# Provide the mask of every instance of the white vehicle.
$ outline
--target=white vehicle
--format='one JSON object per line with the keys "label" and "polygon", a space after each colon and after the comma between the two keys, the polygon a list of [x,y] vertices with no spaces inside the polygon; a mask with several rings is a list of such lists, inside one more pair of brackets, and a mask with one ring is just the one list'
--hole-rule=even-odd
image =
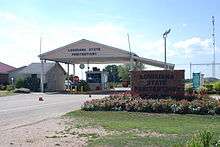
{"label": "white vehicle", "polygon": [[[64,85],[65,85],[65,89],[69,89],[68,88],[72,89],[74,84],[73,83],[70,79],[68,83],[68,80],[65,80]],[[69,88],[68,86],[69,84]]]}

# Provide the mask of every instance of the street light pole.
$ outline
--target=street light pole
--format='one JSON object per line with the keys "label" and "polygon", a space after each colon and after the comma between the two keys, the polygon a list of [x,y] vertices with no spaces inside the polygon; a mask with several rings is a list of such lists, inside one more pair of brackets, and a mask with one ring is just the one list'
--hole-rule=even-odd
{"label": "street light pole", "polygon": [[166,33],[163,34],[164,42],[164,52],[165,50],[164,55],[164,61],[165,59],[164,64],[164,69],[167,70],[167,61],[166,57],[167,59],[166,54],[166,39],[168,34],[170,33],[171,29],[168,30],[164,32]]}
{"label": "street light pole", "polygon": [[164,37],[164,59],[165,65],[164,69],[166,70],[167,68],[166,62],[167,64],[166,57],[166,37]]}

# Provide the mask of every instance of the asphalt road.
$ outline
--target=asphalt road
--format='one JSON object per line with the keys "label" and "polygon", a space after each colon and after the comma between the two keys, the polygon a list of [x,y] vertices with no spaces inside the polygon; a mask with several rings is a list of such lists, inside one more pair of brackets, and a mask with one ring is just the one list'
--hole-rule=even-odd
{"label": "asphalt road", "polygon": [[[93,95],[90,99],[88,95],[79,95],[57,94],[49,94],[33,93],[31,94],[22,94],[11,96],[4,97],[0,97],[0,132],[5,130],[12,129],[36,123],[45,120],[45,119],[57,117],[62,115],[66,113],[67,112],[74,110],[79,109],[83,103],[87,100],[105,97],[102,95]],[[43,96],[44,100],[45,101],[38,101],[38,96]]]}

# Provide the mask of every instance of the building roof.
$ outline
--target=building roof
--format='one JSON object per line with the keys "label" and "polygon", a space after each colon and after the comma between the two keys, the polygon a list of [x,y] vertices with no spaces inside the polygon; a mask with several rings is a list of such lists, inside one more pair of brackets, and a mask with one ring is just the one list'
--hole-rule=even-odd
{"label": "building roof", "polygon": [[15,67],[8,65],[4,63],[0,62],[0,73],[7,73],[11,71],[17,69]]}
{"label": "building roof", "polygon": [[13,73],[18,72],[25,68],[26,67],[28,66],[23,66],[21,67],[20,67],[10,71],[9,73]]}
{"label": "building roof", "polygon": [[[130,62],[131,56],[135,61],[139,61],[145,64],[146,64],[158,67],[164,68],[165,64],[164,62],[154,60],[141,57],[140,57],[134,53],[131,53],[125,50],[124,50],[110,46],[95,42],[84,39],[83,39],[67,45],[39,55],[40,59],[43,60],[57,61],[58,62],[74,64],[87,64],[85,63],[94,64],[100,64],[121,63],[126,63]],[[174,64],[168,63],[165,65],[169,68],[167,69],[172,69],[174,68]]]}
{"label": "building roof", "polygon": [[[31,63],[31,64],[24,68],[20,71],[19,72],[19,73],[26,74],[41,74],[41,68],[42,70],[41,65],[41,63]],[[56,65],[56,63],[44,63],[44,73],[47,73],[50,69]]]}

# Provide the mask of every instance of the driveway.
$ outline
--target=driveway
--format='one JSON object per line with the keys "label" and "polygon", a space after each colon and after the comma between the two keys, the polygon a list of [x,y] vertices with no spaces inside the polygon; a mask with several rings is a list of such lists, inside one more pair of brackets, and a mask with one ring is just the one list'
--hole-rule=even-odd
{"label": "driveway", "polygon": [[[27,125],[33,124],[47,119],[50,118],[54,118],[62,115],[66,113],[67,112],[74,110],[79,109],[82,104],[87,100],[105,97],[102,95],[93,95],[90,99],[88,95],[79,95],[57,94],[46,94],[36,93],[32,93],[30,94],[22,94],[11,96],[4,97],[0,97],[0,133],[3,131],[20,127]],[[44,100],[45,101],[38,101],[38,96],[43,96]]]}

